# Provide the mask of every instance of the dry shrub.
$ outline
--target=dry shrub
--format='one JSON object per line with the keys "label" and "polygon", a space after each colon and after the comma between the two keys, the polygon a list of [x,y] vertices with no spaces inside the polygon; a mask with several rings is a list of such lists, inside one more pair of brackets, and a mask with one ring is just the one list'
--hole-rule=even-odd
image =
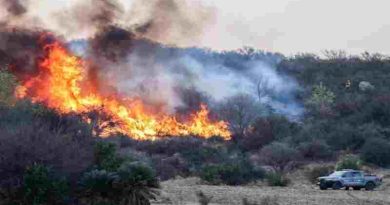
{"label": "dry shrub", "polygon": [[295,149],[291,147],[287,144],[285,143],[275,142],[266,146],[261,149],[257,156],[254,156],[255,160],[260,162],[260,164],[269,165],[273,167],[275,171],[279,172],[283,172],[288,170],[290,168],[295,167],[295,163],[296,164],[300,161],[301,157],[300,153]]}
{"label": "dry shrub", "polygon": [[26,167],[35,163],[39,163],[50,167],[54,170],[62,173],[73,179],[92,164],[93,160],[93,147],[94,139],[88,133],[88,131],[80,120],[73,116],[62,116],[56,115],[51,112],[32,111],[31,107],[18,107],[0,110],[0,183],[10,183],[19,181]]}
{"label": "dry shrub", "polygon": [[206,196],[202,191],[198,191],[196,194],[198,198],[198,201],[200,205],[208,205],[211,201],[213,197],[211,196]]}
{"label": "dry shrub", "polygon": [[289,185],[291,181],[282,173],[278,172],[271,172],[266,175],[266,179],[269,186],[274,186],[285,187]]}
{"label": "dry shrub", "polygon": [[153,164],[157,172],[157,174],[160,178],[160,180],[166,180],[179,176],[185,177],[190,175],[190,172],[188,164],[183,157],[180,156],[180,154],[176,154],[172,156],[168,156],[158,155],[152,157]]}
{"label": "dry shrub", "polygon": [[334,171],[335,167],[331,165],[317,165],[319,166],[315,166],[308,169],[305,173],[306,178],[312,183],[316,183],[318,178],[318,177],[325,176],[329,175],[330,174]]}

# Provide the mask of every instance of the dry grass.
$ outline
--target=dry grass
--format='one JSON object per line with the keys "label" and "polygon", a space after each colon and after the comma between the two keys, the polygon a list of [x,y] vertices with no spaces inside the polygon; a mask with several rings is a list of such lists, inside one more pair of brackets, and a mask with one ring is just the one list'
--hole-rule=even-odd
{"label": "dry grass", "polygon": [[[240,205],[245,197],[249,202],[260,205],[265,198],[277,198],[278,204],[283,205],[342,205],[346,204],[351,205],[385,205],[390,204],[390,178],[384,177],[384,184],[376,190],[369,192],[364,190],[358,191],[348,190],[350,191],[340,190],[336,191],[332,190],[320,191],[317,186],[311,184],[303,177],[300,171],[289,176],[295,182],[288,187],[270,187],[266,186],[262,183],[255,184],[250,186],[216,186],[204,185],[200,179],[195,178],[179,179],[167,181],[162,183],[162,191],[164,196],[169,200],[161,201],[155,204],[174,204],[187,205],[198,204],[197,192],[201,191],[209,196],[213,197],[211,205]],[[390,170],[379,170],[375,172],[382,176],[390,176]]]}

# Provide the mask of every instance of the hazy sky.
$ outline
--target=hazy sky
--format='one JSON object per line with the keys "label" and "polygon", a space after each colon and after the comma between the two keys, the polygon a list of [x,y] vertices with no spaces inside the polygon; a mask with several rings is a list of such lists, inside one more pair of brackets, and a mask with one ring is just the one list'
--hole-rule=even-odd
{"label": "hazy sky", "polygon": [[[319,53],[324,50],[329,49],[345,50],[352,53],[357,53],[366,51],[390,54],[389,40],[390,36],[390,0],[187,0],[191,1],[203,1],[206,5],[215,7],[217,20],[208,26],[198,45],[215,49],[233,49],[250,46],[262,49],[290,54],[298,52],[314,52]],[[44,16],[53,11],[63,8],[77,0],[39,0],[35,5],[37,15]],[[131,6],[131,0],[120,0],[127,6]]]}
{"label": "hazy sky", "polygon": [[269,50],[282,52],[288,54],[298,52],[319,52],[326,49],[340,49],[355,53],[365,51],[390,53],[390,0],[212,0],[213,4],[218,8],[218,21],[214,30],[210,30],[208,35],[205,35],[204,44],[220,48],[236,48],[245,45],[252,46]]}

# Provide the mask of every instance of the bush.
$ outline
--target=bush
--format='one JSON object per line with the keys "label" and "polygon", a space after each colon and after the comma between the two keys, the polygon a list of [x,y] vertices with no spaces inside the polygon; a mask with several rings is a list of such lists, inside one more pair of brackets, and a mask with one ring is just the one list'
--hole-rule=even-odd
{"label": "bush", "polygon": [[95,144],[94,153],[95,163],[99,169],[102,169],[108,171],[116,171],[121,165],[125,160],[121,157],[117,155],[116,149],[116,145],[112,143],[109,143],[101,141]]}
{"label": "bush", "polygon": [[308,169],[305,173],[307,179],[312,183],[316,183],[318,178],[319,177],[326,176],[330,174],[334,171],[335,167],[334,166],[326,165],[320,165],[318,166],[312,167]]}
{"label": "bush", "polygon": [[327,144],[326,142],[319,140],[313,140],[299,144],[298,149],[301,154],[305,159],[316,160],[325,160],[330,159],[333,157],[333,153],[331,149]]}
{"label": "bush", "polygon": [[361,161],[358,156],[350,154],[343,157],[339,161],[336,165],[336,170],[350,169],[359,170],[361,167]]}
{"label": "bush", "polygon": [[93,159],[93,149],[94,139],[85,128],[85,124],[81,123],[79,119],[73,116],[61,116],[48,111],[42,112],[37,111],[38,106],[32,105],[29,103],[20,103],[13,107],[0,109],[0,152],[2,156],[0,162],[0,183],[11,183],[21,181],[25,168],[31,166],[36,162],[50,167],[54,170],[59,171],[66,175],[71,182],[76,182],[79,175],[92,165]]}
{"label": "bush", "polygon": [[118,201],[116,189],[113,186],[113,182],[119,178],[117,174],[112,172],[109,172],[105,170],[93,170],[84,174],[82,178],[80,179],[79,184],[80,189],[79,190],[81,200],[91,204],[106,202]]}
{"label": "bush", "polygon": [[8,194],[5,200],[10,204],[20,204],[43,205],[54,205],[65,204],[65,200],[67,196],[69,189],[67,181],[65,179],[54,176],[54,173],[48,168],[42,165],[36,164],[26,169],[23,178],[23,182],[20,187],[17,187],[15,191]]}
{"label": "bush", "polygon": [[122,164],[117,172],[109,172],[105,170],[93,170],[84,174],[79,183],[80,185],[80,195],[83,201],[93,204],[99,203],[128,204],[146,205],[150,204],[149,199],[155,199],[155,192],[151,189],[158,188],[158,182],[152,169],[147,166],[137,162],[136,162]]}
{"label": "bush", "polygon": [[390,142],[386,140],[378,138],[379,139],[373,138],[375,139],[370,139],[366,142],[361,151],[361,154],[362,158],[365,162],[372,163],[379,166],[385,167],[389,165],[390,165]]}
{"label": "bush", "polygon": [[139,151],[143,151],[149,154],[154,154],[167,155],[171,156],[177,153],[187,152],[193,150],[197,150],[202,147],[203,147],[204,140],[200,139],[201,138],[189,137],[183,137],[181,138],[175,138],[161,139],[154,141],[143,141],[134,143],[134,148]]}
{"label": "bush", "polygon": [[121,166],[118,170],[118,174],[121,180],[132,186],[145,186],[149,187],[158,188],[159,185],[156,176],[155,172],[152,168],[147,165],[140,162],[128,162],[121,165]]}
{"label": "bush", "polygon": [[187,162],[180,154],[176,154],[172,156],[165,156],[157,155],[152,157],[153,165],[156,170],[158,176],[159,176],[160,180],[167,180],[173,178],[177,176],[188,177],[191,173],[190,167]]}
{"label": "bush", "polygon": [[271,173],[267,173],[266,177],[267,183],[269,186],[278,186],[283,187],[287,186],[290,182],[290,180],[283,174],[279,172],[269,172]]}
{"label": "bush", "polygon": [[277,171],[283,172],[284,171],[295,162],[297,162],[301,157],[298,151],[284,143],[275,142],[271,144],[266,146],[261,150],[259,154],[259,158],[260,162],[271,166]]}
{"label": "bush", "polygon": [[1,104],[10,105],[14,100],[14,90],[16,86],[17,83],[16,82],[15,76],[14,76],[10,73],[0,68],[0,83],[1,81],[0,88],[0,106]]}
{"label": "bush", "polygon": [[196,194],[198,198],[198,201],[200,205],[208,205],[211,201],[213,197],[211,196],[207,196],[201,191],[197,192]]}
{"label": "bush", "polygon": [[223,164],[215,165],[208,165],[203,167],[200,174],[201,178],[206,181],[210,183],[215,185],[223,183],[229,185],[239,185],[248,183],[264,177],[264,171],[260,169],[256,169],[248,162],[240,162],[238,163]]}

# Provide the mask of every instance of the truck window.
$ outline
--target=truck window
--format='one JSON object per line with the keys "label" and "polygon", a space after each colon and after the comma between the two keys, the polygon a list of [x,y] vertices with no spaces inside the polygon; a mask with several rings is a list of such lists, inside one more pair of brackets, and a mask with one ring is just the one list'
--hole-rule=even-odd
{"label": "truck window", "polygon": [[351,172],[347,172],[343,174],[342,177],[345,178],[349,178],[353,177],[353,176]]}
{"label": "truck window", "polygon": [[353,172],[352,174],[354,178],[359,178],[363,177],[363,174],[360,172]]}

